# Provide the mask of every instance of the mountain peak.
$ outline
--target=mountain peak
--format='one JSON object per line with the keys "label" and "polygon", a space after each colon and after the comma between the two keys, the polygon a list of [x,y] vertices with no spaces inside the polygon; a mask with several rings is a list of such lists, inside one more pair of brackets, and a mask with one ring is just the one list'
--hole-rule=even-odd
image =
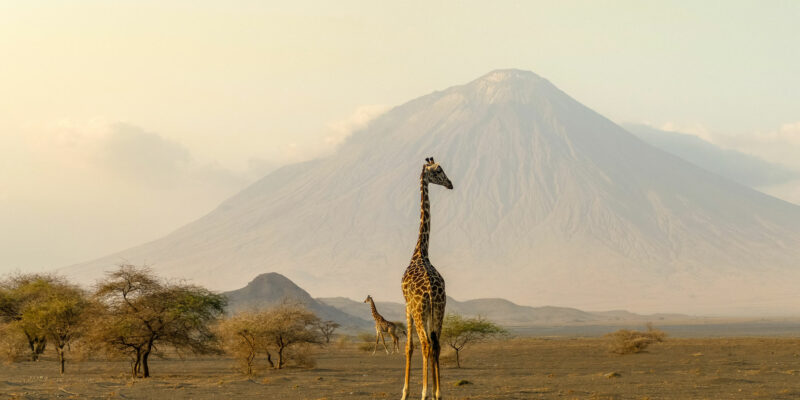
{"label": "mountain peak", "polygon": [[482,104],[514,103],[523,104],[537,103],[542,104],[547,103],[554,99],[561,99],[564,95],[547,80],[530,71],[515,69],[499,69],[490,72],[464,85],[453,87],[451,93],[475,103]]}
{"label": "mountain peak", "polygon": [[490,72],[477,79],[477,81],[492,82],[522,81],[541,81],[545,79],[530,71],[515,69],[498,69]]}

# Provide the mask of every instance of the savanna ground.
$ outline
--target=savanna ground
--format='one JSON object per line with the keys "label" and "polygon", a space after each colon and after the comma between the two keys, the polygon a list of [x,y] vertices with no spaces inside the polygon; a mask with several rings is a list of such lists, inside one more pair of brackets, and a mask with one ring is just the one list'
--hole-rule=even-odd
{"label": "savanna ground", "polygon": [[[442,373],[443,395],[449,399],[800,399],[800,338],[743,338],[673,339],[651,346],[645,354],[617,355],[609,353],[606,340],[598,338],[565,339],[514,338],[506,340],[477,344],[465,350],[462,369],[452,366],[452,356],[445,352]],[[67,375],[59,377],[55,363],[47,360],[0,366],[0,394],[5,398],[35,399],[46,398],[183,398],[216,399],[243,398],[298,399],[368,399],[399,398],[402,385],[403,355],[378,353],[374,356],[357,349],[357,344],[335,344],[318,351],[316,367],[309,369],[291,368],[279,371],[260,370],[254,377],[248,378],[234,371],[232,359],[220,357],[193,358],[182,360],[152,360],[152,379],[131,381],[127,376],[128,362],[90,361],[67,364]],[[418,399],[420,391],[420,357],[415,351],[411,393]]]}

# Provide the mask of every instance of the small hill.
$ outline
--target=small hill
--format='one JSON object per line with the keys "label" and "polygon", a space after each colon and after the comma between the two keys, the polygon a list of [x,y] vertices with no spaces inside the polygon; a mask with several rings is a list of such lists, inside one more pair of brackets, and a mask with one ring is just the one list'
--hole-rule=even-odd
{"label": "small hill", "polygon": [[332,320],[337,322],[347,329],[361,329],[368,328],[371,324],[363,319],[352,316],[326,304],[316,301],[304,290],[283,275],[272,272],[259,275],[241,289],[223,293],[228,299],[228,311],[233,313],[246,310],[274,307],[285,301],[296,301],[306,306],[324,320]]}
{"label": "small hill", "polygon": [[[335,308],[351,316],[363,319],[369,321],[373,321],[369,305],[344,297],[331,297],[327,298],[316,298],[317,301]],[[400,303],[392,302],[384,302],[375,300],[376,307],[379,313],[386,319],[392,321],[400,321],[405,323],[405,305]]]}

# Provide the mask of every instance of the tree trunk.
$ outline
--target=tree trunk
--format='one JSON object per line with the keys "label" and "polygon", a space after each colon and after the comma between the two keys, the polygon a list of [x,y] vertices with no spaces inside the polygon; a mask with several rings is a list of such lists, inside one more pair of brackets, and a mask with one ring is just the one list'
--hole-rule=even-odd
{"label": "tree trunk", "polygon": [[60,375],[63,375],[65,371],[65,363],[64,346],[62,345],[63,346],[59,346],[56,348],[59,359],[60,365]]}
{"label": "tree trunk", "polygon": [[254,350],[251,350],[246,359],[247,373],[248,375],[252,375],[252,368],[253,364],[256,354]]}
{"label": "tree trunk", "polygon": [[271,353],[268,351],[266,351],[267,360],[271,368],[275,368],[275,366],[271,358]]}
{"label": "tree trunk", "polygon": [[133,363],[132,364],[132,378],[134,379],[138,378],[138,374],[140,373],[141,369],[141,349],[137,348],[136,350],[135,359]]}
{"label": "tree trunk", "polygon": [[31,352],[31,361],[38,361],[40,355],[44,352],[46,345],[46,338],[38,337],[34,335],[28,334],[26,331],[25,333]]}
{"label": "tree trunk", "polygon": [[31,352],[31,361],[37,361],[38,359],[38,355],[36,351],[36,348],[34,340],[29,338],[28,341]]}
{"label": "tree trunk", "polygon": [[143,378],[148,378],[150,377],[148,361],[149,356],[150,352],[151,351],[147,350],[143,353],[142,357],[142,361],[141,365],[143,369]]}
{"label": "tree trunk", "polygon": [[460,362],[459,353],[459,349],[455,349],[456,356],[457,368],[460,368]]}

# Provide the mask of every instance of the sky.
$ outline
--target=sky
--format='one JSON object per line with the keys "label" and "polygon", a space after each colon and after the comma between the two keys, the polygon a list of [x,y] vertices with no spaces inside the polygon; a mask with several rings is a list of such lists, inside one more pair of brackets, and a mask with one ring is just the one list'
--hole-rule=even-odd
{"label": "sky", "polygon": [[[443,1],[393,2],[355,1],[315,2],[223,1],[0,1],[0,273],[46,270],[92,259],[157,238],[209,212],[225,199],[278,166],[329,154],[350,133],[390,107],[431,92],[467,82],[497,68],[518,68],[536,72],[582,103],[616,122],[634,122],[694,134],[719,145],[800,170],[800,23],[800,3],[793,1],[501,1],[497,2]],[[800,181],[766,191],[800,204]]]}

